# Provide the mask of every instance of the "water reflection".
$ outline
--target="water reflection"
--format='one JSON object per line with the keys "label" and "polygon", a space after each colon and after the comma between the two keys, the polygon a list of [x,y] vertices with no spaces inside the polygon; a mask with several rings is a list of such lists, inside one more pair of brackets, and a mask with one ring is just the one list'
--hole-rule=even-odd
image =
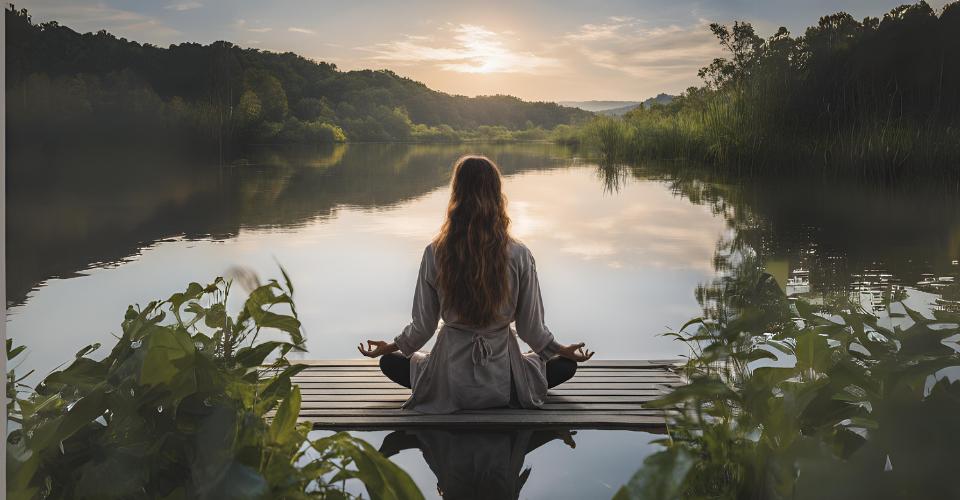
{"label": "water reflection", "polygon": [[547,144],[430,146],[369,144],[314,150],[259,150],[231,168],[181,164],[159,155],[146,157],[136,167],[123,155],[97,163],[93,154],[72,156],[65,182],[50,185],[31,177],[12,183],[9,268],[17,270],[8,285],[21,302],[12,307],[8,333],[28,346],[28,365],[42,375],[91,342],[109,342],[127,305],[167,297],[191,281],[207,281],[235,266],[252,269],[263,278],[278,276],[277,260],[285,266],[296,284],[298,308],[306,331],[309,358],[354,357],[355,338],[390,337],[409,319],[410,295],[423,245],[437,232],[445,212],[450,163],[467,150],[490,155],[502,165],[514,233],[535,250],[550,326],[561,337],[588,341],[602,357],[666,358],[682,354],[682,347],[657,333],[698,313],[690,290],[713,275],[711,257],[725,224],[706,207],[686,202],[659,180],[629,183],[617,194],[606,192],[597,181],[595,166],[572,158],[568,150]]}
{"label": "water reflection", "polygon": [[424,460],[437,479],[437,492],[443,499],[518,499],[533,469],[524,465],[526,455],[551,441],[560,440],[571,448],[577,447],[574,438],[576,431],[546,430],[493,431],[461,430],[403,430],[393,431],[385,437],[379,451],[389,458],[404,450],[416,449],[422,452]]}
{"label": "water reflection", "polygon": [[[717,240],[711,265],[720,277],[743,265],[744,259],[753,259],[776,278],[788,295],[803,297],[812,302],[851,300],[879,316],[887,314],[886,304],[891,298],[903,300],[922,310],[960,310],[960,200],[955,187],[933,186],[912,186],[908,189],[891,189],[815,179],[782,181],[766,180],[732,182],[694,165],[652,162],[641,166],[601,165],[596,169],[606,188],[621,192],[630,181],[648,182],[656,178],[668,183],[672,192],[723,217],[730,230]],[[709,282],[698,288],[697,296],[708,310],[714,293]]]}
{"label": "water reflection", "polygon": [[[410,429],[397,431],[374,431],[350,432],[354,436],[365,440],[380,450],[411,476],[426,498],[461,498],[480,499],[525,498],[563,499],[610,498],[631,478],[645,458],[664,448],[656,442],[664,436],[640,431],[543,429],[452,430]],[[361,485],[348,482],[344,487],[349,494],[366,494]],[[316,430],[311,433],[312,440],[333,433],[329,431]]]}
{"label": "water reflection", "polygon": [[918,309],[955,308],[960,297],[956,262],[960,257],[960,200],[949,192],[883,191],[839,184],[730,183],[693,168],[679,169],[676,164],[649,164],[638,167],[598,165],[574,157],[568,149],[548,144],[490,144],[434,145],[360,144],[316,149],[258,149],[229,167],[197,164],[168,154],[122,151],[75,151],[67,157],[39,150],[13,159],[8,185],[8,294],[12,306],[8,332],[28,346],[30,367],[42,375],[90,342],[108,341],[127,305],[167,296],[188,282],[208,280],[236,265],[253,269],[263,278],[277,275],[276,261],[283,263],[294,279],[311,357],[351,357],[356,337],[391,337],[405,321],[420,251],[440,225],[446,203],[450,164],[458,155],[469,152],[491,155],[503,168],[513,230],[537,255],[550,327],[563,338],[579,338],[593,345],[601,357],[665,358],[684,354],[684,347],[657,334],[709,309],[719,290],[712,281],[752,258],[790,292],[817,301],[851,296],[876,311],[884,297],[906,291],[909,305]]}
{"label": "water reflection", "polygon": [[[145,154],[120,147],[105,151],[76,150],[66,157],[42,151],[24,152],[8,161],[11,166],[7,197],[8,306],[22,303],[32,289],[49,278],[72,277],[87,269],[118,264],[136,257],[143,248],[173,237],[220,240],[233,238],[243,229],[295,228],[333,217],[340,208],[382,209],[396,207],[448,183],[450,165],[457,156],[475,150],[475,146],[412,146],[398,143],[299,149],[258,149],[229,167],[218,168],[160,152]],[[505,174],[561,167],[569,156],[568,150],[547,144],[521,146],[485,145],[482,150],[501,164]]]}

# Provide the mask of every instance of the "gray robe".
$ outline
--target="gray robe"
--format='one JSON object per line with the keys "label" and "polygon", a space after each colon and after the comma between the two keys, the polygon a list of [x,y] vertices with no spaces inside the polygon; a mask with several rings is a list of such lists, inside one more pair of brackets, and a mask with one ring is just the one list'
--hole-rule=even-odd
{"label": "gray robe", "polygon": [[[444,299],[438,293],[436,285],[437,271],[432,244],[425,247],[415,291],[411,322],[394,340],[402,353],[410,358],[412,394],[402,407],[425,413],[449,413],[464,409],[479,409],[506,406],[511,403],[511,377],[516,388],[516,404],[524,408],[538,408],[543,404],[547,391],[545,363],[561,347],[544,323],[544,312],[534,259],[528,248],[519,242],[511,241],[509,248],[510,293],[501,313],[503,320],[480,328],[473,328],[458,322],[455,313],[443,313]],[[418,352],[436,332],[438,337],[432,352]],[[535,351],[522,354],[517,340],[517,336]],[[437,332],[440,318],[444,322]]]}

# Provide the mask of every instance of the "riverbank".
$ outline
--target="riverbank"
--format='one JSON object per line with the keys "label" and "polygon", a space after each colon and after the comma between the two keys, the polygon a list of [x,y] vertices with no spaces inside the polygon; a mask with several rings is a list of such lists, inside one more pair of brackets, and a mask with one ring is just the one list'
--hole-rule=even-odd
{"label": "riverbank", "polygon": [[[584,153],[596,155],[607,163],[638,164],[648,160],[686,160],[701,163],[714,173],[723,174],[730,178],[775,176],[784,178],[805,177],[830,179],[853,178],[877,184],[892,184],[917,181],[945,182],[955,186],[960,178],[956,165],[960,160],[960,127],[944,124],[918,122],[902,119],[892,125],[880,120],[868,121],[832,130],[812,130],[804,134],[794,134],[782,129],[749,126],[751,111],[732,103],[718,104],[705,109],[687,109],[675,114],[657,109],[629,114],[623,118],[600,117],[565,136],[556,138],[558,143],[578,146]],[[722,102],[727,96],[716,96]]]}
{"label": "riverbank", "polygon": [[960,102],[960,3],[949,3],[937,13],[925,2],[897,7],[881,17],[858,20],[843,12],[825,16],[798,37],[783,28],[767,38],[760,37],[749,22],[736,22],[731,26],[711,24],[710,29],[728,54],[698,71],[704,85],[690,88],[668,104],[634,109],[622,118],[598,117],[562,140],[598,152],[608,163],[637,162],[647,159],[685,159],[703,162],[735,178],[760,176],[846,178],[881,184],[896,184],[922,179],[956,184],[960,177]]}

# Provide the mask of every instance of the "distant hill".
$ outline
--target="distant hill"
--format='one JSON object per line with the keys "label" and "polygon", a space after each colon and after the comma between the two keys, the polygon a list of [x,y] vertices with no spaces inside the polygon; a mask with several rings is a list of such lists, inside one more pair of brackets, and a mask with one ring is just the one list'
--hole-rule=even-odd
{"label": "distant hill", "polygon": [[659,93],[656,97],[649,98],[639,103],[635,103],[615,108],[602,110],[598,112],[603,115],[614,116],[621,116],[634,109],[642,104],[644,108],[648,109],[655,104],[665,105],[670,103],[675,96],[663,93]]}
{"label": "distant hill", "polygon": [[654,104],[669,104],[675,96],[663,93],[657,95],[642,101],[608,101],[600,100],[578,101],[560,101],[556,103],[559,105],[572,108],[577,108],[599,114],[611,116],[620,116],[637,107],[642,104],[645,108],[649,108]]}
{"label": "distant hill", "polygon": [[560,101],[556,104],[567,107],[574,108],[578,108],[587,111],[594,112],[598,112],[630,106],[635,106],[641,103],[638,101],[613,101],[592,100],[588,101]]}
{"label": "distant hill", "polygon": [[191,141],[222,146],[261,143],[363,141],[458,140],[463,130],[502,136],[504,131],[548,129],[564,124],[575,124],[590,118],[589,112],[548,102],[529,102],[507,95],[469,97],[446,94],[386,70],[341,71],[333,64],[314,61],[293,53],[277,53],[241,47],[222,40],[211,44],[182,43],[165,47],[119,38],[105,31],[81,34],[56,22],[34,24],[26,10],[5,9],[6,47],[8,144],[29,146],[24,140],[36,144],[53,141],[148,140],[153,143],[181,144]]}

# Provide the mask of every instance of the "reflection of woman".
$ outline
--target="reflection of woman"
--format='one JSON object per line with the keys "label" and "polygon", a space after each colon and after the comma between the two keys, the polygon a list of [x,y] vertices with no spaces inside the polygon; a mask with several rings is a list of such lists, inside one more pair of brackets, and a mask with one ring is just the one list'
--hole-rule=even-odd
{"label": "reflection of woman", "polygon": [[[381,356],[380,368],[392,380],[414,390],[404,407],[427,413],[448,413],[463,409],[478,409],[505,406],[536,408],[542,405],[548,388],[568,380],[576,372],[576,363],[590,358],[593,353],[583,349],[584,343],[567,345],[559,344],[544,323],[543,308],[534,258],[528,248],[511,237],[499,170],[488,158],[466,155],[455,164],[446,219],[438,236],[424,250],[414,297],[412,321],[392,342],[372,341],[359,345],[360,352],[369,357]],[[441,317],[443,324],[432,352],[418,352],[434,334]],[[521,353],[517,340],[518,335],[535,352]]]}
{"label": "reflection of woman", "polygon": [[555,430],[524,430],[507,432],[417,430],[413,431],[395,431],[386,436],[380,450],[388,458],[406,449],[420,449],[426,462],[437,478],[438,493],[445,499],[516,499],[530,474],[530,468],[523,469],[525,455],[554,439],[561,439],[571,448],[576,447],[572,437],[575,432]]}

